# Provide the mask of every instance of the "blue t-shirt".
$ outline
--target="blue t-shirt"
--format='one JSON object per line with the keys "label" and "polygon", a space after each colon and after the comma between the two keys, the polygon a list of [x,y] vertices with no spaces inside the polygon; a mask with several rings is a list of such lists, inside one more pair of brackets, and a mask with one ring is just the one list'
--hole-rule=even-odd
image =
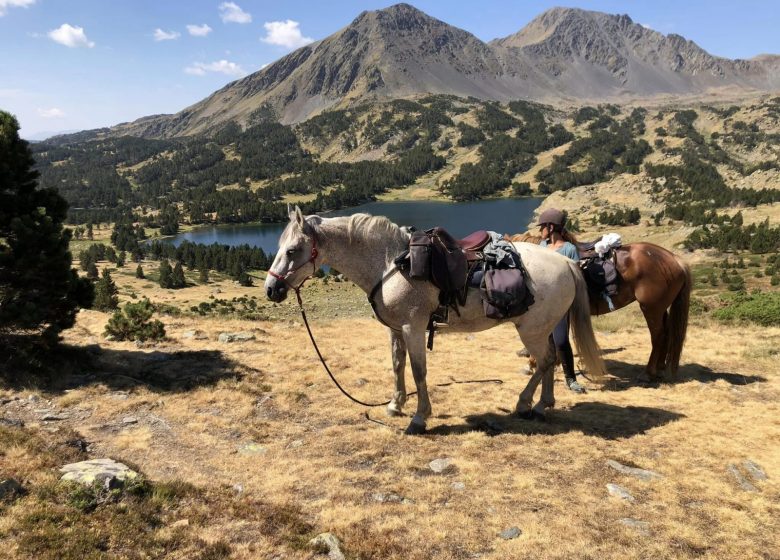
{"label": "blue t-shirt", "polygon": [[[569,242],[565,242],[565,243],[555,251],[575,261],[579,261],[579,254],[577,249],[575,245]],[[549,241],[543,240],[539,242],[540,246],[547,247]]]}

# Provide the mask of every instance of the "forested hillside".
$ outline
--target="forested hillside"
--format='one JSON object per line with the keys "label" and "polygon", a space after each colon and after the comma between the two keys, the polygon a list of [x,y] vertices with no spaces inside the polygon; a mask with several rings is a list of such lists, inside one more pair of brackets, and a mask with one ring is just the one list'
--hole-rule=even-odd
{"label": "forested hillside", "polygon": [[70,204],[69,222],[76,224],[115,222],[124,217],[174,234],[179,224],[270,222],[286,219],[286,201],[300,204],[306,212],[319,212],[363,203],[410,184],[428,190],[428,196],[459,200],[551,193],[620,179],[639,188],[646,203],[628,206],[608,203],[592,215],[600,224],[636,223],[641,217],[658,225],[670,220],[697,227],[687,241],[690,247],[777,249],[779,232],[768,223],[744,225],[735,217],[740,209],[769,205],[780,200],[778,149],[780,134],[780,97],[718,107],[703,105],[692,108],[652,108],[605,105],[562,109],[519,100],[504,104],[436,94],[422,98],[361,105],[352,109],[326,112],[296,126],[281,125],[267,108],[256,112],[246,130],[232,122],[213,135],[161,141],[128,137],[69,142],[56,139],[33,147],[42,185],[57,187]]}

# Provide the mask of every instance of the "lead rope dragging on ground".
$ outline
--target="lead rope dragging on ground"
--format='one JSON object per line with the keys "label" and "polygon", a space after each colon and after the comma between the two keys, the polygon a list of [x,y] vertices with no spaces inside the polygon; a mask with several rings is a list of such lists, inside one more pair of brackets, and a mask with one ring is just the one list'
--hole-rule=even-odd
{"label": "lead rope dragging on ground", "polygon": [[[357,404],[368,407],[373,407],[384,406],[390,403],[390,400],[379,403],[366,403],[350,395],[339,383],[331,371],[322,355],[314,338],[303,305],[299,287],[295,290],[297,299],[301,312],[302,318],[315,350],[324,368],[333,382],[344,395]],[[455,384],[486,383],[503,384],[503,380],[497,379],[486,379],[484,380],[476,380],[454,381],[436,384],[437,387],[447,386]],[[370,418],[366,411],[366,418],[370,421],[390,427],[386,424]],[[415,395],[417,391],[407,394],[407,397]]]}

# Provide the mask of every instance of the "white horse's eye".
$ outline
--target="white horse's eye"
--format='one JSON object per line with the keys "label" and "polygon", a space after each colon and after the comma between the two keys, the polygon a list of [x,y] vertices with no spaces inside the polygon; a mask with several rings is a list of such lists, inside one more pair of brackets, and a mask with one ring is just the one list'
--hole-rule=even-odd
{"label": "white horse's eye", "polygon": [[292,248],[294,249],[288,249],[286,252],[287,256],[290,257],[294,256],[298,249]]}

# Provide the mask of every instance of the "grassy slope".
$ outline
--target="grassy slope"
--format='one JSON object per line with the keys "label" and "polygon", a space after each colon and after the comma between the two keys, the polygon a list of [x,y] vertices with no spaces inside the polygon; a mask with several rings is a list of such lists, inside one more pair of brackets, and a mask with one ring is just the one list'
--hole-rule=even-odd
{"label": "grassy slope", "polygon": [[[158,502],[127,497],[127,516],[151,510],[159,523],[138,546],[153,554],[164,542],[172,557],[185,557],[206,543],[237,559],[280,553],[290,558],[309,558],[312,552],[300,544],[314,534],[328,530],[337,534],[351,558],[501,558],[525,556],[530,548],[541,558],[710,557],[772,557],[780,554],[777,544],[780,458],[779,389],[776,348],[780,347],[780,329],[719,325],[694,315],[678,381],[650,389],[633,384],[649,353],[648,335],[637,306],[595,320],[598,338],[608,361],[611,376],[581,397],[566,392],[557,373],[557,405],[548,424],[528,423],[507,417],[527,379],[514,352],[520,344],[509,326],[471,335],[442,333],[428,357],[434,414],[427,437],[411,438],[400,435],[409,418],[387,419],[381,409],[371,410],[371,417],[388,422],[390,429],[366,421],[360,408],[348,402],[327,379],[310,346],[292,301],[280,305],[262,304],[263,313],[276,320],[247,321],[231,317],[163,316],[169,339],[153,347],[101,340],[107,314],[84,310],[64,341],[77,349],[59,368],[61,388],[8,387],[0,396],[40,395],[72,418],[55,424],[42,422],[36,410],[50,405],[10,403],[2,413],[25,420],[28,428],[50,442],[65,441],[73,429],[91,444],[90,457],[115,457],[136,464],[156,485],[175,480],[192,485],[191,495]],[[303,290],[317,340],[345,388],[370,401],[385,400],[391,392],[390,359],[383,328],[373,320],[363,294],[350,284],[314,282]],[[47,506],[67,516],[80,542],[100,541],[100,520],[119,533],[113,505],[101,506],[93,514],[73,510],[66,490],[48,493],[57,478],[52,469],[73,456],[40,461],[18,444],[0,452],[3,472],[19,477],[32,492],[4,511],[0,540],[21,559],[30,512]],[[165,291],[133,278],[128,264],[124,274],[115,274],[123,301],[134,291],[181,308],[207,299],[218,286],[220,298],[262,296],[262,287],[242,288],[226,280],[178,291]],[[742,491],[726,468],[748,459],[760,464],[770,476],[754,494]],[[609,459],[661,472],[666,478],[649,484],[613,471],[604,463]],[[606,483],[625,485],[637,500],[631,505],[607,495]],[[254,332],[254,342],[223,344],[215,339],[222,332]],[[428,461],[449,457],[457,467],[446,475],[430,475]],[[272,535],[266,530],[281,510],[295,512],[294,520]],[[499,378],[504,384],[434,386],[445,381]],[[620,523],[627,516],[651,523],[648,537]],[[524,531],[520,538],[503,542],[496,534],[514,524]],[[238,450],[252,442],[266,448],[264,454],[244,455]],[[377,493],[402,496],[405,502],[377,502]],[[260,504],[248,521],[240,508]],[[502,430],[495,438],[485,433],[485,425]],[[137,416],[138,424],[122,425],[125,416]],[[99,343],[98,354],[77,350]],[[242,484],[241,497],[225,490]],[[121,546],[110,551],[124,558]],[[201,339],[184,336],[193,329]]]}

